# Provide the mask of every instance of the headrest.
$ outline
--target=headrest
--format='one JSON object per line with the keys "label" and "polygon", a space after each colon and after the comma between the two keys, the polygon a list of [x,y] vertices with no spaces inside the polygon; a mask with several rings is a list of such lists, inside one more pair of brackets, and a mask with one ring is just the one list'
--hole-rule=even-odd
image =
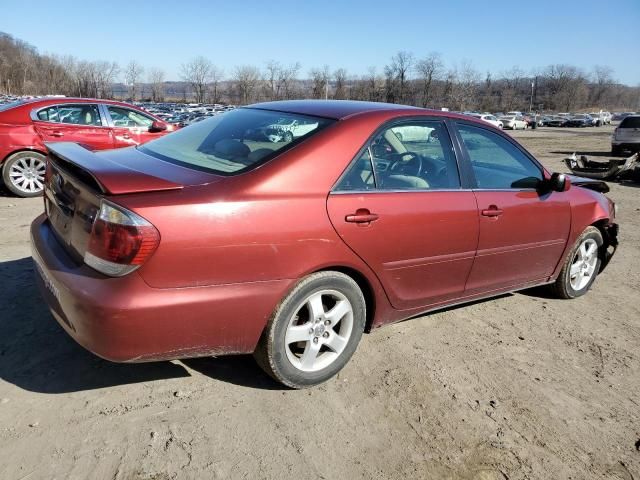
{"label": "headrest", "polygon": [[214,149],[216,155],[226,159],[232,159],[238,157],[247,157],[250,152],[249,147],[237,140],[229,139],[224,139],[215,143]]}

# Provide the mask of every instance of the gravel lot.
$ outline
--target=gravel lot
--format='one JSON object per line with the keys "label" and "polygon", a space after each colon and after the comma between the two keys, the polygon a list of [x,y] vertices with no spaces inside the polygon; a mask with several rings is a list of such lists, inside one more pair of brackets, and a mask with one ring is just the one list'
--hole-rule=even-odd
{"label": "gravel lot", "polygon": [[[42,199],[19,199],[0,193],[0,479],[91,479],[294,478],[354,479],[358,478],[511,479],[640,479],[640,184],[611,184],[611,197],[620,204],[621,249],[588,295],[572,302],[549,298],[544,290],[527,291],[448,310],[384,328],[364,336],[356,355],[338,378],[318,388],[302,391],[284,390],[267,378],[248,356],[119,366],[99,359],[75,344],[51,318],[34,287],[28,232],[29,223],[42,209]],[[610,127],[587,129],[542,129],[514,133],[517,138],[551,169],[565,171],[562,158],[575,150],[608,157]]]}

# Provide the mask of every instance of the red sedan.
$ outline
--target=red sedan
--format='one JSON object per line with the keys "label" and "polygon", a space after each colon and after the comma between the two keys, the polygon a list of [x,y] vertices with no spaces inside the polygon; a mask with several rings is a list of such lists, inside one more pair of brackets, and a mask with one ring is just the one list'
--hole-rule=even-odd
{"label": "red sedan", "polygon": [[[548,283],[561,298],[575,298],[587,292],[618,244],[614,203],[601,193],[605,184],[550,173],[513,139],[492,126],[465,116],[386,104],[331,101],[292,101],[253,105],[199,123],[139,147],[95,153],[73,143],[51,144],[45,188],[45,212],[31,224],[32,244],[40,288],[55,318],[80,344],[100,356],[114,361],[133,362],[200,356],[253,353],[263,368],[277,380],[295,389],[320,383],[335,375],[351,359],[364,331],[443,307]],[[306,132],[284,132],[293,123],[307,126]]]}
{"label": "red sedan", "polygon": [[4,185],[13,193],[22,197],[32,197],[42,193],[44,179],[46,150],[44,142],[67,141],[80,143],[95,150],[108,149],[138,145],[172,131],[174,127],[142,110],[126,103],[104,100],[58,97],[47,97],[30,100],[22,100],[0,106],[0,164]]}

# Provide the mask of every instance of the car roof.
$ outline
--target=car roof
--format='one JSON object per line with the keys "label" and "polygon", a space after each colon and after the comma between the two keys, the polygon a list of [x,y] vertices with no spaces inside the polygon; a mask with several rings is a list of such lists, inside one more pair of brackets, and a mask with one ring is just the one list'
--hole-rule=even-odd
{"label": "car roof", "polygon": [[22,107],[30,105],[44,105],[53,104],[76,103],[101,103],[117,105],[124,105],[139,109],[137,106],[127,103],[113,100],[90,98],[68,97],[53,97],[44,97],[28,99],[15,107]]}
{"label": "car roof", "polygon": [[414,110],[418,113],[422,113],[427,112],[435,114],[449,113],[403,105],[373,102],[338,100],[290,100],[288,101],[280,101],[260,103],[247,106],[246,108],[252,108],[277,111],[322,117],[340,120],[358,114],[384,111],[388,112],[395,111],[406,113],[407,111]]}

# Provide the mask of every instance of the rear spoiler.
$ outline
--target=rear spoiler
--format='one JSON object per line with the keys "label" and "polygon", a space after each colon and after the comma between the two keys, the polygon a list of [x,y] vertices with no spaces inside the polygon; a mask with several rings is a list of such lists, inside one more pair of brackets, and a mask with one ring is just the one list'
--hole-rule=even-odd
{"label": "rear spoiler", "polygon": [[183,185],[139,171],[107,159],[104,155],[94,152],[76,143],[68,142],[44,143],[49,153],[49,158],[62,168],[81,177],[90,176],[103,194],[114,195],[129,193],[135,193],[182,189]]}

